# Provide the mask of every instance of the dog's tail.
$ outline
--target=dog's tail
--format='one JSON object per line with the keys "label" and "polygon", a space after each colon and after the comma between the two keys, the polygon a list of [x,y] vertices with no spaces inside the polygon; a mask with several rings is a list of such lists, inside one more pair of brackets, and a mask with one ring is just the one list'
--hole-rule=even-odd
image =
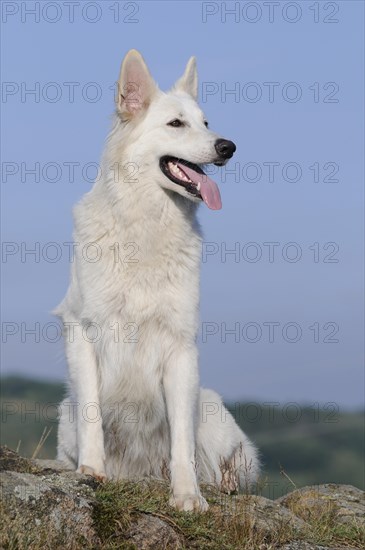
{"label": "dog's tail", "polygon": [[221,490],[228,493],[239,491],[248,492],[252,489],[258,478],[260,467],[257,449],[236,423],[231,413],[227,410],[218,394],[211,390],[201,389],[200,393],[199,414],[199,423],[197,435],[197,464],[199,481],[215,484]]}

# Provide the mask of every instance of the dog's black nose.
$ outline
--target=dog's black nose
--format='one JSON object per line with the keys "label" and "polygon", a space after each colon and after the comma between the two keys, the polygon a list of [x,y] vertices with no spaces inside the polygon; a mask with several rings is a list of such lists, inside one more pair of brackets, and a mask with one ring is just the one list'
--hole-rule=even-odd
{"label": "dog's black nose", "polygon": [[236,146],[232,141],[223,139],[218,139],[215,143],[215,148],[220,157],[224,158],[222,159],[227,159],[231,158],[236,150]]}

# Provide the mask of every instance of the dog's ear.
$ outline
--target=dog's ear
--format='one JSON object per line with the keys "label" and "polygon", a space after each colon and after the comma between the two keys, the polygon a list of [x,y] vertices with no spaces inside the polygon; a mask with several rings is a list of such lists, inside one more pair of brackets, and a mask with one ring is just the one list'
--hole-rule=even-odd
{"label": "dog's ear", "polygon": [[183,75],[175,84],[173,88],[175,90],[179,90],[187,92],[189,94],[196,100],[198,96],[198,78],[196,64],[196,60],[194,56],[189,59],[189,60],[186,66],[185,71]]}
{"label": "dog's ear", "polygon": [[122,63],[120,73],[117,90],[116,104],[117,110],[124,119],[132,118],[135,114],[148,107],[152,99],[158,88],[151,75],[140,53],[136,50],[132,49],[126,55]]}

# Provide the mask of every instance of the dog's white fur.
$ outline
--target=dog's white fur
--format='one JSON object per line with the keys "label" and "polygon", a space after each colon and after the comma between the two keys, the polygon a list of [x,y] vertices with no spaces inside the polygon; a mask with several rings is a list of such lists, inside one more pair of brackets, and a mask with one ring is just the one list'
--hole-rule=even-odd
{"label": "dog's white fur", "polygon": [[[75,241],[80,243],[72,270],[71,281],[66,297],[55,312],[64,321],[70,384],[69,397],[62,402],[58,439],[58,458],[81,471],[102,478],[139,478],[149,475],[161,477],[168,472],[172,488],[171,504],[181,510],[205,510],[208,506],[199,489],[198,481],[216,483],[223,490],[229,492],[237,488],[237,483],[248,486],[256,480],[259,468],[256,449],[223,406],[221,398],[211,390],[199,389],[197,342],[201,233],[195,216],[199,199],[193,198],[184,188],[174,184],[161,171],[158,160],[164,155],[171,155],[200,164],[216,162],[214,143],[219,136],[205,127],[203,114],[197,104],[197,76],[194,57],[189,61],[184,74],[169,93],[162,93],[152,79],[140,54],[132,49],[122,63],[116,113],[112,130],[108,138],[102,162],[102,176],[74,209]],[[176,118],[184,120],[187,124],[182,128],[167,126],[168,122]]]}

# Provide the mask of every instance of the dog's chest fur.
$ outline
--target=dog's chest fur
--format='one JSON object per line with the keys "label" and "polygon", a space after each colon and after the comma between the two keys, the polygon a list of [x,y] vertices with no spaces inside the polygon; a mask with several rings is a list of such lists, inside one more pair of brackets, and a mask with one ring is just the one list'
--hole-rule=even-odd
{"label": "dog's chest fur", "polygon": [[[75,241],[79,243],[78,268],[66,299],[68,311],[71,307],[77,317],[84,326],[94,323],[99,333],[94,345],[99,370],[102,403],[109,403],[114,400],[136,402],[150,394],[152,402],[162,390],[159,386],[164,366],[171,352],[180,343],[194,345],[198,324],[199,286],[199,271],[201,244],[200,231],[195,219],[195,209],[181,210],[179,198],[176,203],[159,190],[160,195],[167,202],[161,203],[160,212],[153,211],[145,204],[143,219],[135,220],[134,213],[125,209],[114,208],[106,195],[101,201],[99,189],[95,187],[75,209]],[[90,256],[97,256],[97,261],[85,261],[85,249]],[[88,249],[88,243],[95,243]]]}

